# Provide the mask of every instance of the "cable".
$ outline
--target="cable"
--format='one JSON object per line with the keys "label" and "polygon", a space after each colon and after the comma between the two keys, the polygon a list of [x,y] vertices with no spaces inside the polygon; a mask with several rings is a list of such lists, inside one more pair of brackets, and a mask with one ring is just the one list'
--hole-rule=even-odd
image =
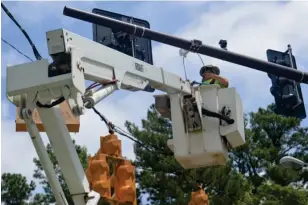
{"label": "cable", "polygon": [[203,65],[204,67],[205,65],[202,58],[198,52],[197,54],[199,57]]}
{"label": "cable", "polygon": [[[116,126],[113,127],[120,129],[120,132],[119,130],[115,130],[117,133],[122,135],[130,139],[135,142],[149,151],[153,153],[154,151],[157,154],[162,155],[164,157],[165,155],[165,154],[156,149],[157,150],[152,150],[147,146],[145,145],[141,142],[135,139],[133,139],[135,138],[128,135],[131,135],[122,129]],[[174,167],[174,165],[165,160],[165,158],[162,158],[166,164],[168,164],[173,169],[172,172],[176,174],[181,175],[185,177],[190,178],[191,180],[196,182],[196,184],[200,184],[201,180],[198,180],[193,177],[187,173],[178,171],[176,167]],[[225,193],[223,192],[222,192],[212,187],[212,190],[218,193],[223,194]],[[153,172],[156,173],[154,172],[156,171],[147,169],[145,170]],[[230,195],[229,196],[236,198],[234,196]]]}
{"label": "cable", "polygon": [[166,155],[160,151],[162,150],[158,150],[154,148],[154,150],[144,144],[138,140],[134,137],[130,136],[131,134],[128,133],[119,127],[115,125],[114,125],[109,121],[106,118],[106,117],[94,108],[95,113],[98,114],[105,123],[112,124],[114,131],[121,135],[122,135],[133,141],[144,148],[150,152],[155,152],[155,154],[158,154],[164,157],[162,159],[173,169],[172,172],[176,174],[180,175],[184,177],[185,176],[191,179],[193,181],[198,182],[201,180],[197,180],[193,177],[189,175],[184,172],[178,171],[178,169],[172,164],[165,160],[164,156]]}
{"label": "cable", "polygon": [[60,104],[65,101],[65,99],[63,96],[59,98],[50,104],[43,104],[38,101],[36,103],[37,106],[41,108],[51,108],[55,106]]}
{"label": "cable", "polygon": [[97,110],[96,109],[95,107],[92,107],[93,111],[100,117],[102,121],[104,121],[107,126],[109,133],[112,134],[114,133],[114,125],[102,114]]}
{"label": "cable", "polygon": [[[109,133],[111,130],[116,132],[128,138],[138,144],[142,146],[146,146],[145,145],[133,137],[130,136],[126,134],[124,130],[117,126],[112,124],[109,120],[94,107],[92,107],[93,111],[100,117],[102,121],[104,121],[107,126],[108,130],[109,128]],[[150,151],[152,151],[151,149]]]}
{"label": "cable", "polygon": [[96,87],[101,86],[99,85],[103,86],[101,87],[109,85],[114,84],[118,81],[116,80],[112,80],[105,82],[101,83],[97,82],[93,82],[91,85],[86,88],[87,91]]}
{"label": "cable", "polygon": [[[171,171],[176,174],[183,176],[181,177],[185,177],[185,176],[189,178],[197,184],[201,184],[199,183],[203,180],[198,180],[193,177],[187,173],[178,171],[176,167],[174,167],[174,165],[169,163],[168,161],[164,160],[165,158],[164,159],[165,154],[154,148],[154,150],[151,149],[147,146],[138,140],[134,137],[130,136],[131,134],[128,133],[119,127],[115,125],[113,125],[109,120],[108,122],[107,118],[94,108],[92,108],[95,112],[95,113],[99,115],[102,120],[106,123],[109,128],[110,124],[112,126],[114,131],[128,138],[141,146],[151,152],[153,152],[156,154],[160,154],[164,157],[162,159],[169,165],[175,170]],[[212,187],[211,188],[212,190],[220,194],[224,194],[229,196],[235,198],[234,196],[227,193],[227,194],[223,192]],[[153,170],[152,170],[153,172],[155,171]]]}
{"label": "cable", "polygon": [[9,11],[3,3],[1,1],[1,6],[2,8],[8,16],[16,25],[21,31],[23,33],[30,44],[32,48],[34,55],[35,56],[37,60],[41,60],[42,58],[32,41],[27,33],[20,25],[16,20],[14,17]]}
{"label": "cable", "polygon": [[188,80],[186,70],[185,61],[185,57],[183,55],[183,62],[184,72],[186,80]]}
{"label": "cable", "polygon": [[[187,74],[186,71],[185,61],[185,57],[183,54],[183,59],[182,63],[183,63],[184,72],[186,80],[188,80]],[[204,62],[202,58],[198,52],[197,54],[199,57],[203,65],[204,66],[205,66]]]}
{"label": "cable", "polygon": [[[16,25],[21,31],[24,35],[30,44],[30,45],[32,48],[34,55],[35,56],[37,60],[41,60],[42,58],[38,51],[36,47],[33,43],[26,31],[23,29],[3,3],[1,1],[1,6],[4,11],[8,16]],[[65,98],[62,96],[50,104],[43,104],[38,101],[36,103],[37,106],[43,108],[51,108],[55,106],[60,104],[65,101]],[[32,59],[25,55],[20,52],[20,51],[10,44],[3,39],[1,37],[2,41],[3,41],[12,47],[20,53],[32,61],[33,61]],[[37,93],[34,100],[36,99],[38,93]]]}
{"label": "cable", "polygon": [[28,59],[33,62],[33,60],[28,56],[22,52],[14,46],[5,40],[1,37],[1,40],[6,44],[22,55]]}
{"label": "cable", "polygon": [[88,88],[85,89],[88,90],[89,90],[99,86],[100,85],[102,84],[96,82],[92,83]]}
{"label": "cable", "polygon": [[198,181],[193,177],[189,175],[184,172],[182,172],[178,171],[176,167],[174,167],[174,165],[165,160],[165,154],[161,152],[161,150],[154,149],[154,150],[147,146],[141,142],[135,139],[133,138],[135,137],[128,136],[131,134],[129,134],[120,128],[122,130],[118,130],[116,129],[120,127],[116,127],[118,126],[114,127],[116,128],[115,130],[117,133],[122,135],[130,139],[138,144],[142,147],[149,151],[150,152],[155,153],[162,156],[163,157],[162,160],[171,167],[172,167],[173,170],[170,172],[184,176],[186,176],[192,180],[194,181]]}

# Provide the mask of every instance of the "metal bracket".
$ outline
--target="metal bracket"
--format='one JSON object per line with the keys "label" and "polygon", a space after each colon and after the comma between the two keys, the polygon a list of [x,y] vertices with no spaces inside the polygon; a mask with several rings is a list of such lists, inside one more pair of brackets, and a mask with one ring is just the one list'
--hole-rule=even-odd
{"label": "metal bracket", "polygon": [[[226,117],[231,119],[231,109],[229,107],[225,106],[224,106],[220,112],[220,114]],[[234,123],[229,123],[223,120],[221,120],[221,125],[224,126],[229,126],[227,125],[232,124]]]}
{"label": "metal bracket", "polygon": [[195,39],[191,41],[191,45],[189,49],[189,51],[194,52],[198,52],[200,48],[202,45],[202,41],[201,40],[197,40]]}
{"label": "metal bracket", "polygon": [[186,125],[188,132],[202,131],[202,125],[201,118],[199,114],[198,108],[196,103],[196,99],[192,96],[188,97],[184,97],[183,102],[184,117]]}

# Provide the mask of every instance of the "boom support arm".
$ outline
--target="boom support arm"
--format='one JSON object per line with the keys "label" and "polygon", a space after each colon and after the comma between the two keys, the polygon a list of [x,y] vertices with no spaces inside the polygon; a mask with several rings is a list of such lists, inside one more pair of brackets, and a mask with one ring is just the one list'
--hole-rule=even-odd
{"label": "boom support arm", "polygon": [[71,51],[72,49],[76,49],[78,62],[72,62],[80,65],[78,66],[85,69],[83,71],[86,80],[99,81],[97,82],[108,80],[108,81],[116,79],[118,82],[119,89],[125,89],[134,91],[139,90],[144,90],[149,85],[152,87],[168,93],[176,93],[180,92],[187,93],[191,93],[190,84],[182,79],[181,77],[149,64],[119,52],[88,39],[63,29],[56,30],[47,32],[49,54],[54,57],[56,56],[60,56]]}

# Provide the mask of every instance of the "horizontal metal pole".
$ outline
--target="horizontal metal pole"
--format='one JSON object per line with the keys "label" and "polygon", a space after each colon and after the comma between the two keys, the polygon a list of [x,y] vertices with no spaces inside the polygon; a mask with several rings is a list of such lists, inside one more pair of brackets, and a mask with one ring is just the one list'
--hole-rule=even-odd
{"label": "horizontal metal pole", "polygon": [[[114,29],[118,29],[129,34],[150,39],[159,42],[187,50],[191,51],[192,41],[190,40],[183,39],[170,35],[151,30],[143,27],[132,24],[117,20],[107,17],[73,8],[65,7],[63,11],[64,15],[88,22],[99,25],[107,27]],[[222,60],[240,65],[264,72],[283,77],[307,84],[308,84],[308,73],[273,63],[254,58],[233,52],[218,48],[201,44],[198,51],[192,51],[194,52],[213,57]]]}

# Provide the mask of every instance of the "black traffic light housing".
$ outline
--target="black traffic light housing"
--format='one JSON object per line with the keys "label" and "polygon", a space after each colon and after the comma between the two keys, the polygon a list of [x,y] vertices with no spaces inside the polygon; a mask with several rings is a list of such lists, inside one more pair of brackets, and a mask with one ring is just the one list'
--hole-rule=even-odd
{"label": "black traffic light housing", "polygon": [[[148,63],[153,65],[152,49],[151,40],[144,38],[130,35],[120,30],[113,29],[95,24],[93,24],[93,40],[107,46],[126,54]],[[116,13],[95,8],[92,11],[93,13],[111,18],[140,26],[150,29],[150,25],[148,21]]]}
{"label": "black traffic light housing", "polygon": [[[153,60],[151,40],[144,38],[131,35],[121,31],[117,29],[111,29],[111,28],[95,24],[93,24],[93,40],[106,46],[114,49],[118,51],[126,54],[135,58],[153,65]],[[150,25],[148,21],[128,16],[121,14],[99,9],[95,8],[91,11],[93,13],[107,17],[133,24],[144,27],[150,29]],[[152,92],[156,90],[149,86],[148,85],[144,91]]]}
{"label": "black traffic light housing", "polygon": [[[306,113],[300,84],[292,80],[286,78],[273,75],[268,73],[268,75],[272,82],[272,86],[270,90],[275,99],[275,106],[274,113],[289,117],[294,117],[302,119],[306,119]],[[288,50],[285,52],[276,51],[271,49],[267,49],[267,57],[268,61],[274,63],[278,64],[295,69],[297,69],[295,57],[292,54],[291,46],[288,44]]]}

